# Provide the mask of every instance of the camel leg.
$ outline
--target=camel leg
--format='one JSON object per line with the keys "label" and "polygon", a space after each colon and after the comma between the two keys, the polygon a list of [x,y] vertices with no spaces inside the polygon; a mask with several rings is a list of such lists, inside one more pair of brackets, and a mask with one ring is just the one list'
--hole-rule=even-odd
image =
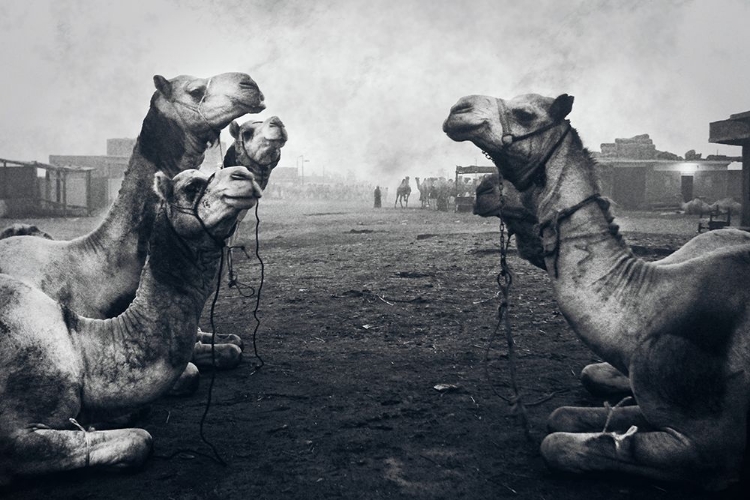
{"label": "camel leg", "polygon": [[132,428],[92,432],[45,429],[35,429],[23,431],[14,436],[12,447],[12,461],[8,462],[7,472],[9,476],[18,475],[33,475],[77,469],[89,466],[94,467],[121,468],[136,467],[142,465],[149,456],[152,449],[152,439],[150,434],[142,429]]}
{"label": "camel leg", "polygon": [[189,362],[185,369],[168,393],[169,396],[186,396],[191,395],[197,391],[199,385],[200,375],[199,370],[196,365]]}
{"label": "camel leg", "polygon": [[199,342],[195,344],[192,361],[200,368],[211,368],[212,366],[218,369],[229,369],[234,368],[240,363],[242,356],[242,351],[236,344],[214,344],[213,349],[214,352],[212,356],[212,347],[210,343],[206,344]]}
{"label": "camel leg", "polygon": [[[233,344],[238,346],[240,350],[244,350],[244,342],[240,336],[232,334],[216,334],[214,340],[213,340],[216,345],[221,344]],[[205,332],[200,329],[199,328],[198,333],[197,341],[203,344],[211,344],[213,334],[209,332]]]}
{"label": "camel leg", "polygon": [[701,450],[689,436],[670,429],[643,433],[634,426],[627,433],[567,433],[559,432],[548,435],[542,442],[541,454],[548,466],[557,470],[573,473],[598,472],[623,472],[663,481],[678,481],[698,484],[707,490],[722,490],[738,480],[742,453],[724,459],[719,463],[708,459],[714,453]]}
{"label": "camel leg", "polygon": [[634,405],[611,408],[601,407],[596,408],[574,407],[560,407],[553,412],[548,419],[547,425],[550,432],[602,432],[606,425],[608,431],[617,432],[625,432],[632,426],[636,426],[642,430],[653,428],[648,424],[639,407]]}
{"label": "camel leg", "polygon": [[625,394],[631,393],[630,379],[608,363],[594,363],[586,366],[582,371],[580,377],[581,383],[591,394],[602,397],[607,396]]}

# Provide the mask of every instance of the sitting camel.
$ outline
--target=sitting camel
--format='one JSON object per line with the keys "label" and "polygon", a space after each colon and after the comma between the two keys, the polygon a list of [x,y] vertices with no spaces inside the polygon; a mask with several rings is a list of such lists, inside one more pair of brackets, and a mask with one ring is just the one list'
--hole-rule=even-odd
{"label": "sitting camel", "polygon": [[[499,174],[493,174],[483,179],[477,187],[474,209],[474,214],[483,217],[502,217],[507,226],[509,236],[515,235],[517,248],[520,256],[535,266],[546,271],[542,241],[538,231],[536,216],[523,206],[519,192],[508,182],[501,183]],[[733,245],[750,244],[750,232],[729,229],[703,233],[695,237],[675,252],[662,260],[653,261],[654,266],[680,262]],[[589,364],[583,368],[580,377],[583,386],[594,395],[606,397],[618,395],[625,396],[631,392],[629,379],[607,362]],[[503,193],[505,200],[500,200]]]}
{"label": "sitting camel", "polygon": [[739,236],[728,236],[735,243],[690,257],[678,252],[656,264],[635,257],[613,224],[608,204],[598,193],[595,163],[567,119],[574,98],[565,94],[552,98],[531,94],[507,100],[483,96],[465,96],[453,107],[442,128],[455,141],[470,140],[492,158],[504,178],[515,185],[528,209],[535,213],[540,223],[546,265],[560,309],[574,330],[590,348],[619,371],[628,375],[636,405],[616,408],[560,408],[551,415],[549,425],[552,433],[544,439],[540,452],[551,467],[569,472],[614,471],[633,473],[656,479],[695,482],[707,489],[722,489],[738,480],[746,442],[747,413],[750,406],[750,321],[747,283],[750,278],[750,244],[739,242]]}
{"label": "sitting camel", "polygon": [[394,209],[398,203],[403,209],[405,201],[407,209],[408,207],[408,200],[411,192],[411,188],[409,184],[409,178],[408,176],[403,179],[396,192],[397,195],[394,204]]}
{"label": "sitting camel", "polygon": [[210,176],[197,170],[182,171],[171,180],[166,174],[157,173],[155,187],[162,202],[155,219],[147,248],[148,253],[135,298],[125,311],[111,320],[85,318],[24,280],[0,273],[0,339],[7,348],[0,352],[0,478],[5,483],[17,475],[32,475],[97,466],[121,468],[143,464],[151,451],[151,436],[144,430],[135,428],[97,431],[83,427],[124,414],[145,405],[166,393],[180,376],[191,358],[197,324],[205,303],[213,289],[224,245],[240,212],[253,206],[262,194],[251,173],[241,167],[223,169]]}
{"label": "sitting camel", "polygon": [[[247,113],[257,113],[265,108],[263,95],[251,77],[242,73],[224,73],[207,79],[181,76],[168,80],[159,75],[154,77],[155,91],[132,155],[118,196],[102,222],[91,233],[70,241],[57,241],[29,236],[21,236],[0,240],[0,272],[25,280],[79,314],[94,318],[111,318],[122,312],[134,298],[145,259],[158,199],[150,188],[157,170],[172,176],[183,170],[197,168],[202,162],[207,146],[219,140],[220,131],[235,119]],[[219,344],[216,350],[217,366],[235,366],[241,354],[240,347],[230,344]],[[191,363],[176,392],[192,392],[197,386],[198,369]]]}
{"label": "sitting camel", "polygon": [[223,160],[223,166],[243,166],[252,172],[261,188],[265,191],[272,171],[278,164],[281,154],[281,149],[286,143],[288,136],[283,123],[278,117],[273,116],[263,121],[248,121],[240,125],[237,121],[233,121],[229,126],[230,133],[235,140],[227,151]]}

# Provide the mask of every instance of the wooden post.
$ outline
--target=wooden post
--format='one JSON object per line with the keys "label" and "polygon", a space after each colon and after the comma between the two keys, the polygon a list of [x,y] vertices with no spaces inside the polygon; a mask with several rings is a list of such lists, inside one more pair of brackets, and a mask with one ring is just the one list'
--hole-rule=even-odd
{"label": "wooden post", "polygon": [[738,146],[742,146],[742,200],[741,198],[742,212],[740,226],[744,228],[750,228],[750,111],[731,115],[729,119],[710,123],[709,138],[709,142]]}
{"label": "wooden post", "polygon": [[62,195],[63,213],[63,217],[67,217],[67,172],[62,170]]}

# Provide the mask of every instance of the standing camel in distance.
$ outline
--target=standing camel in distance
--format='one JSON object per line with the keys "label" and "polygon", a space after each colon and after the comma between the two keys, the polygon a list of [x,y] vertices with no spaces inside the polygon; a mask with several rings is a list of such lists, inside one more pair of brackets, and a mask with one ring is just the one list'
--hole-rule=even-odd
{"label": "standing camel in distance", "polygon": [[173,180],[161,173],[156,174],[156,189],[162,202],[154,221],[146,260],[135,298],[122,314],[107,320],[83,317],[23,280],[0,273],[0,339],[7,348],[0,350],[0,455],[0,483],[6,483],[19,475],[35,475],[88,467],[130,467],[142,464],[150,454],[152,438],[146,430],[134,428],[96,431],[85,426],[125,414],[150,403],[168,391],[183,372],[192,355],[198,321],[206,301],[214,287],[225,238],[230,235],[240,211],[251,208],[262,194],[251,173],[241,167],[232,167],[209,176],[195,169],[177,174]]}
{"label": "standing camel in distance", "polygon": [[409,178],[408,176],[403,179],[396,192],[397,195],[394,204],[394,209],[398,203],[404,209],[404,201],[408,209],[408,200],[411,192],[411,188],[409,184]]}
{"label": "standing camel in distance", "polygon": [[750,292],[746,285],[750,278],[750,244],[735,244],[683,258],[668,257],[658,264],[635,258],[616,228],[607,203],[599,194],[594,162],[566,117],[572,109],[573,98],[565,94],[552,98],[529,94],[506,100],[483,96],[466,96],[454,105],[442,128],[455,141],[469,140],[492,157],[502,176],[520,191],[525,204],[539,219],[546,266],[560,309],[575,332],[596,353],[629,378],[636,405],[613,409],[561,407],[549,419],[550,434],[544,439],[540,452],[552,468],[571,472],[614,471],[631,473],[661,480],[694,482],[709,490],[723,489],[739,479],[746,442],[747,418],[750,401]]}

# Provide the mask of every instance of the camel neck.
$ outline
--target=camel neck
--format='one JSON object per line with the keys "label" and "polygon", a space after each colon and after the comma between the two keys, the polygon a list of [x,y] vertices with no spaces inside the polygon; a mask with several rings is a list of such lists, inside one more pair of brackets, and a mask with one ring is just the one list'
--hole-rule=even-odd
{"label": "camel neck", "polygon": [[536,187],[531,199],[540,223],[546,263],[561,310],[580,337],[597,353],[623,370],[627,370],[631,354],[636,344],[638,332],[627,332],[628,324],[637,325],[638,321],[627,321],[632,317],[638,317],[639,294],[648,284],[650,267],[634,256],[619,234],[608,209],[608,204],[600,196],[594,161],[582,146],[576,133],[570,133],[547,161],[544,187]]}
{"label": "camel neck", "polygon": [[91,233],[84,238],[86,244],[92,243],[98,247],[117,254],[133,256],[141,267],[146,256],[147,244],[150,237],[156,210],[157,198],[153,191],[154,174],[160,170],[172,177],[181,171],[190,168],[198,168],[203,158],[203,153],[191,145],[185,134],[175,121],[165,116],[152,107],[143,122],[142,128],[130,158],[117,198],[109,209],[102,223]]}
{"label": "camel neck", "polygon": [[80,335],[87,368],[87,372],[84,391],[88,406],[95,409],[104,407],[127,408],[147,403],[167,391],[183,371],[192,354],[199,318],[206,300],[213,288],[222,250],[211,240],[205,247],[195,248],[177,235],[163,214],[158,214],[154,224],[154,232],[149,244],[149,253],[135,298],[126,311],[117,317],[107,320],[79,319],[77,330]]}

